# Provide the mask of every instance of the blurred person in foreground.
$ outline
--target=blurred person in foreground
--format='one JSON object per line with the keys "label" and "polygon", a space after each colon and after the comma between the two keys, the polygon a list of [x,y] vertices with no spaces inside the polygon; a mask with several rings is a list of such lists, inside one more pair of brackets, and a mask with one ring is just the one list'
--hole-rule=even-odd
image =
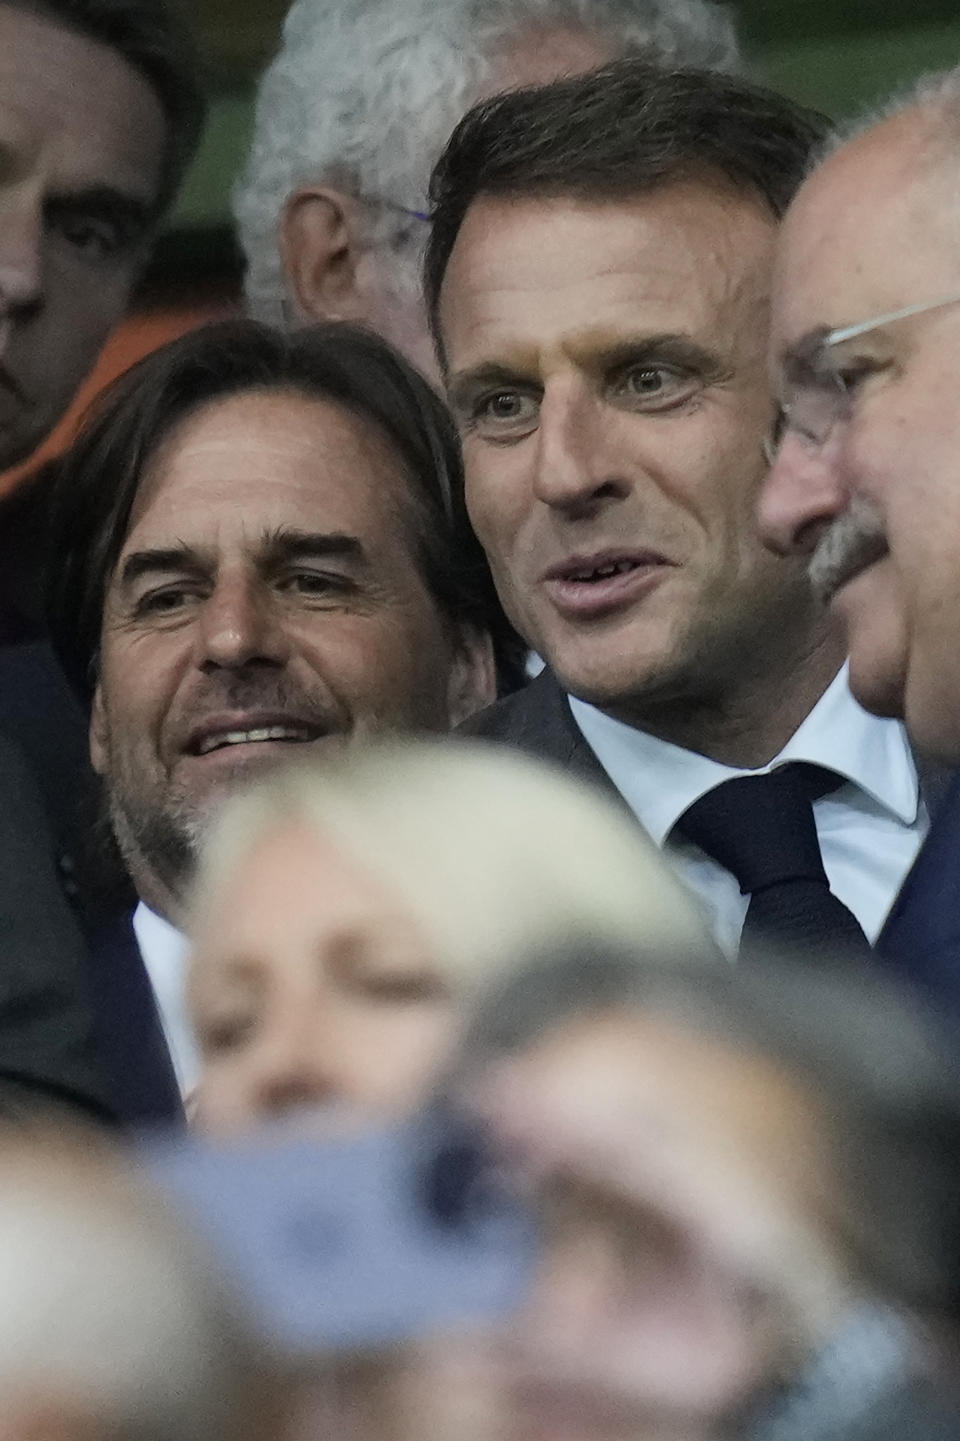
{"label": "blurred person in foreground", "polygon": [[[198,142],[204,115],[195,55],[177,20],[160,0],[3,0],[0,11],[0,471],[24,461],[60,419],[123,311]],[[64,897],[56,865],[84,772],[81,717],[46,646],[10,645],[24,636],[10,574],[37,574],[42,567],[43,525],[49,487],[41,482],[0,509],[0,804],[4,863],[0,881],[0,929],[4,944],[0,1000],[0,1114],[21,1113],[32,1101],[70,1105],[100,1119],[110,1114],[109,1096],[97,1067],[83,977],[83,941]]]}
{"label": "blurred person in foreground", "polygon": [[394,342],[425,374],[435,375],[435,362],[420,291],[418,262],[427,231],[426,188],[431,168],[455,123],[474,102],[498,91],[592,69],[622,55],[639,54],[667,65],[699,65],[731,70],[739,60],[730,10],[709,0],[443,0],[364,0],[295,0],[285,21],[281,48],[259,85],[251,153],[235,199],[238,230],[248,264],[245,292],[252,315],[287,326],[329,319],[362,320]]}
{"label": "blurred person in foreground", "polygon": [[206,1258],[147,1186],[134,1176],[132,1166],[85,1133],[49,1133],[24,1139],[6,1136],[0,1144],[0,1438],[4,1441],[275,1441],[280,1410],[270,1377]]}
{"label": "blurred person in foreground", "polygon": [[[960,257],[954,235],[958,214],[956,186],[960,165],[960,70],[929,79],[834,149],[801,189],[786,219],[778,263],[772,318],[771,368],[781,402],[781,418],[772,442],[774,463],[761,498],[760,518],[767,540],[780,552],[808,561],[813,589],[847,631],[853,689],[865,706],[882,715],[902,716],[915,743],[955,766],[960,757],[960,666],[958,662],[960,518],[957,455],[960,433],[954,381],[960,354]],[[956,782],[886,925],[880,948],[936,992],[954,998],[960,962],[960,791]]]}
{"label": "blurred person in foreground", "polygon": [[803,976],[771,957],[765,971],[665,964],[655,948],[641,955],[573,946],[514,970],[481,1004],[463,1047],[451,1091],[483,1125],[501,1177],[528,1193],[541,1219],[544,1251],[530,1301],[500,1351],[508,1435],[580,1441],[691,1441],[745,1435],[757,1441],[872,1441],[959,1436],[960,1420],[939,1397],[936,1372],[942,1354],[955,1354],[958,1311],[958,1169],[960,1114],[955,1042],[899,988],[847,970]]}
{"label": "blurred person in foreground", "polygon": [[329,1107],[352,1109],[360,1116],[404,1113],[422,1102],[456,1039],[469,998],[529,949],[581,933],[614,943],[643,942],[718,963],[694,900],[670,874],[653,847],[612,803],[556,771],[512,754],[470,743],[407,742],[357,751],[322,770],[299,767],[269,779],[225,806],[205,850],[189,908],[191,1009],[203,1063],[198,1093],[198,1121],[207,1132],[229,1134],[272,1119],[306,1114],[308,1125]]}
{"label": "blurred person in foreground", "polygon": [[843,951],[864,961],[927,829],[927,796],[901,724],[868,716],[848,691],[842,631],[812,597],[800,559],[773,557],[761,543],[754,509],[767,468],[763,447],[775,409],[765,370],[769,301],[777,226],[825,135],[822,118],[767,90],[703,70],[665,71],[630,60],[573,80],[499,96],[469,112],[454,133],[431,178],[432,224],[425,264],[426,298],[464,451],[467,506],[509,617],[548,667],[529,687],[468,722],[467,729],[569,765],[619,795],[710,909],[718,941],[730,955],[764,949],[771,936],[811,955]]}
{"label": "blurred person in foreground", "polygon": [[104,783],[111,828],[139,902],[110,915],[95,942],[92,976],[104,1058],[126,1120],[172,1115],[179,1105],[168,1049],[183,1093],[193,1085],[195,1066],[183,1007],[183,898],[201,842],[219,804],[238,786],[296,757],[326,758],[358,739],[393,731],[445,731],[496,693],[494,642],[506,633],[485,562],[463,510],[457,441],[444,408],[429,386],[376,336],[345,326],[317,327],[288,336],[252,321],[233,321],[198,330],[153,353],[115,382],[93,408],[61,472],[50,519],[59,564],[49,577],[49,621],[56,652],[88,713],[92,764]]}

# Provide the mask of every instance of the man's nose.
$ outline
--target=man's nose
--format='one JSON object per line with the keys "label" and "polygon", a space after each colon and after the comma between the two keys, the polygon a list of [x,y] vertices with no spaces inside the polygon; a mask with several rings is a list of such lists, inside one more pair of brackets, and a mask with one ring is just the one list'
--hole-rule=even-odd
{"label": "man's nose", "polygon": [[252,663],[283,665],[289,654],[288,642],[276,598],[265,581],[245,574],[236,574],[218,578],[215,588],[203,605],[197,636],[197,664],[202,668],[217,667],[236,670]]}
{"label": "man's nose", "polygon": [[0,316],[6,317],[36,305],[41,297],[43,256],[43,223],[42,198],[36,186],[28,182],[0,189]]}
{"label": "man's nose", "polygon": [[831,437],[822,445],[814,448],[789,429],[784,435],[769,473],[761,491],[758,507],[759,527],[766,546],[783,555],[811,553],[826,527],[846,509],[850,494],[839,473],[836,438]]}
{"label": "man's nose", "polygon": [[605,500],[622,496],[629,486],[617,466],[610,436],[610,427],[604,423],[602,402],[581,377],[563,377],[546,387],[540,409],[533,488],[537,498],[553,508],[573,513],[590,511]]}

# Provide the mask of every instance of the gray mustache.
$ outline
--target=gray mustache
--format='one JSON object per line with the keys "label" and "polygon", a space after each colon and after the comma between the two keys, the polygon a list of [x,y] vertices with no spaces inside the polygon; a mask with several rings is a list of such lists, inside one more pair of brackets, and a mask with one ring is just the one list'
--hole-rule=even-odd
{"label": "gray mustache", "polygon": [[853,576],[889,553],[881,516],[873,502],[856,496],[841,516],[834,521],[820,539],[809,562],[808,575],[817,598],[826,605],[841,586]]}

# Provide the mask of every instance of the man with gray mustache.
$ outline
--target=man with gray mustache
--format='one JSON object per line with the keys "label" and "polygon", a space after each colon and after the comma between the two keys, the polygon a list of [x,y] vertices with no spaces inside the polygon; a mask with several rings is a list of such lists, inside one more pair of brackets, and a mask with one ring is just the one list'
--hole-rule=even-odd
{"label": "man with gray mustache", "polygon": [[[852,688],[864,705],[880,715],[904,717],[915,746],[950,765],[960,760],[960,570],[960,487],[957,483],[958,421],[956,380],[960,351],[960,254],[956,242],[960,69],[924,81],[912,94],[836,148],[805,183],[788,212],[782,233],[772,311],[772,362],[782,413],[771,471],[760,501],[760,522],[769,545],[784,555],[810,555],[810,580],[847,630]],[[944,802],[927,842],[891,913],[879,946],[940,993],[956,999],[960,963],[960,793],[955,787]]]}

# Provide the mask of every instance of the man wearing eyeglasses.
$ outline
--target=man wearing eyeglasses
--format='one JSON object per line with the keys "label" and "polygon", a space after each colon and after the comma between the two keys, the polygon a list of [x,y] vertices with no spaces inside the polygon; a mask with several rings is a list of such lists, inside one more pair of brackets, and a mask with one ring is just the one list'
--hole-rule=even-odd
{"label": "man wearing eyeglasses", "polygon": [[362,322],[387,338],[423,372],[434,378],[437,369],[421,301],[418,265],[428,230],[425,187],[431,166],[457,119],[481,96],[585,72],[619,55],[642,54],[657,62],[733,70],[740,61],[730,10],[701,0],[483,0],[295,0],[284,24],[281,48],[259,86],[251,151],[236,197],[238,235],[248,264],[245,289],[251,315],[287,327],[335,318]]}
{"label": "man wearing eyeglasses", "polygon": [[531,686],[469,722],[469,729],[552,759],[616,791],[704,901],[724,950],[741,956],[772,935],[823,958],[839,948],[865,955],[921,844],[927,815],[902,726],[867,715],[849,696],[841,631],[812,599],[802,561],[772,557],[759,540],[754,509],[767,468],[762,447],[774,411],[765,375],[768,304],[777,224],[823,139],[818,120],[774,94],[698,71],[661,72],[623,60],[601,72],[503,96],[473,110],[454,133],[431,181],[433,220],[425,267],[428,306],[464,451],[467,505],[511,621],[548,666]]}
{"label": "man wearing eyeglasses", "polygon": [[[960,70],[924,87],[890,117],[863,131],[832,154],[802,188],[785,221],[773,304],[771,361],[782,409],[772,468],[762,496],[760,516],[765,538],[780,553],[808,555],[811,581],[847,630],[852,689],[865,706],[883,716],[903,716],[915,745],[951,764],[960,760],[960,411],[956,401],[960,359],[960,260],[956,131],[960,120]],[[954,984],[960,948],[960,791],[950,797],[885,929],[881,948],[907,957],[934,984]]]}

